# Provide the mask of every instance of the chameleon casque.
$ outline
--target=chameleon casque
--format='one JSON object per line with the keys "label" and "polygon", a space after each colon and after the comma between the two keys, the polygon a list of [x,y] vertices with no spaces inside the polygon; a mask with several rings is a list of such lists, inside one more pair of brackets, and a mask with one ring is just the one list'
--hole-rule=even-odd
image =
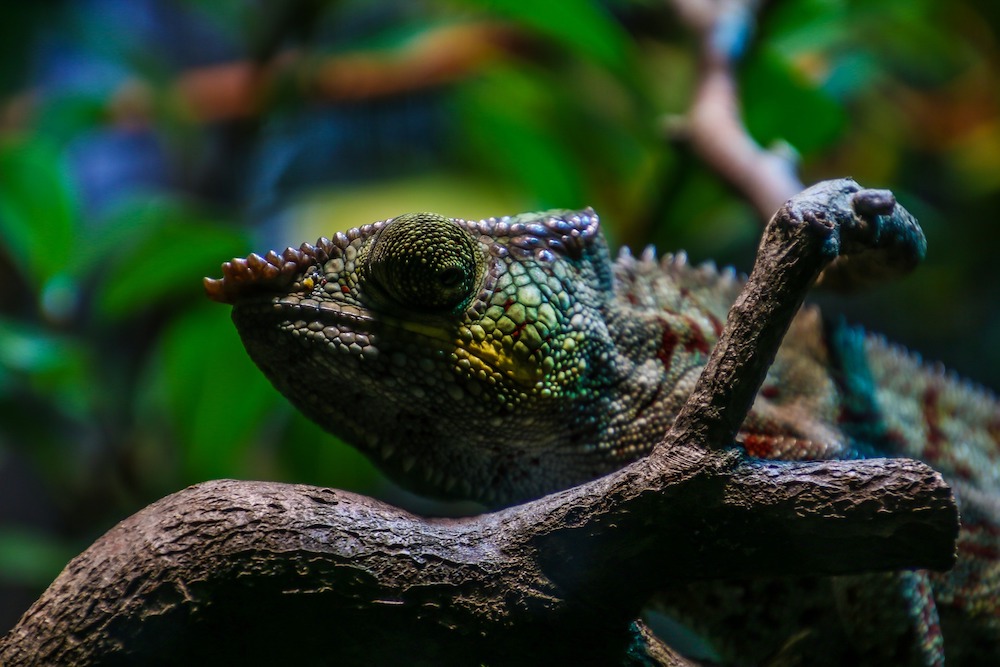
{"label": "chameleon casque", "polygon": [[[365,225],[314,244],[225,262],[221,279],[205,279],[209,297],[233,305],[232,315],[248,353],[276,387],[310,418],[364,452],[391,478],[420,493],[476,500],[493,507],[524,501],[601,476],[644,454],[661,438],[694,386],[743,282],[732,270],[690,266],[682,253],[657,259],[651,249],[636,258],[624,248],[612,262],[594,210],[555,210],[472,222],[421,212]],[[910,572],[794,583],[695,584],[672,593],[683,620],[707,636],[735,637],[723,657],[756,664],[780,654],[808,619],[817,628],[826,613],[848,618],[839,630],[866,664],[941,664],[943,643],[951,664],[1000,664],[1000,406],[989,394],[860,329],[825,322],[815,307],[804,307],[796,317],[736,440],[751,456],[794,460],[890,455],[924,459],[952,483],[962,510],[958,565],[946,574]],[[763,628],[759,633],[745,632],[741,623]]]}

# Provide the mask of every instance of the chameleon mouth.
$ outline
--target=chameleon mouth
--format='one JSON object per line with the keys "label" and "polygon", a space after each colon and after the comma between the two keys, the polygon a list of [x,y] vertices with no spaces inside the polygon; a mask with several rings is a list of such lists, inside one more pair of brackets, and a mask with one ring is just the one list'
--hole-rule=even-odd
{"label": "chameleon mouth", "polygon": [[235,258],[221,264],[222,278],[204,278],[203,283],[207,296],[214,301],[234,305],[241,300],[267,293],[295,291],[300,288],[295,279],[309,266],[323,263],[342,254],[345,246],[363,230],[353,229],[346,234],[338,233],[334,240],[320,238],[315,245],[306,243],[297,248],[289,247],[280,253],[269,251],[263,256],[253,253],[244,258]]}
{"label": "chameleon mouth", "polygon": [[[329,325],[338,326],[342,329],[359,331],[371,329],[376,319],[362,308],[348,303],[332,302],[318,302],[313,299],[291,295],[272,295],[268,300],[244,301],[238,304],[237,310],[247,313],[252,313],[255,318],[265,318],[269,316],[279,322],[291,323],[297,322],[316,323],[313,325]],[[310,329],[308,333],[317,333]],[[328,336],[330,331],[323,331]]]}

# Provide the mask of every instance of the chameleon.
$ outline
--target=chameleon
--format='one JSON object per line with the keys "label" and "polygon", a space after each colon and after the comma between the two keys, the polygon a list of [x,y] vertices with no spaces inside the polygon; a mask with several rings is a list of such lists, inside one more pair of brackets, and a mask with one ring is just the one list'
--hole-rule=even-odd
{"label": "chameleon", "polygon": [[[551,210],[475,221],[417,212],[368,224],[298,247],[224,262],[220,279],[204,279],[209,298],[232,306],[232,318],[250,357],[283,395],[310,419],[363,452],[389,477],[420,494],[478,501],[489,508],[511,505],[599,477],[647,453],[669,427],[703,369],[745,279],[732,269],[690,264],[683,252],[658,257],[651,247],[636,257],[624,247],[613,260],[595,211]],[[947,573],[906,572],[812,581],[678,586],[671,608],[700,633],[738,635],[722,659],[779,664],[803,634],[799,618],[866,613],[838,626],[858,664],[942,664],[945,646],[952,665],[1000,657],[1000,405],[994,396],[876,335],[823,316],[815,306],[804,306],[794,320],[735,440],[752,457],[793,460],[901,456],[923,459],[942,473],[953,487],[962,510],[958,565]],[[733,632],[736,622],[764,627],[759,636]],[[921,235],[913,263],[925,252]]]}

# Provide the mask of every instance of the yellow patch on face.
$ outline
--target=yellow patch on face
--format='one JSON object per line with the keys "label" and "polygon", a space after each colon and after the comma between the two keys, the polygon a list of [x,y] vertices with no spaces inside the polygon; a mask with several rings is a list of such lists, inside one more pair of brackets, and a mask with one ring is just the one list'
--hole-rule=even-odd
{"label": "yellow patch on face", "polygon": [[425,337],[445,342],[450,342],[449,335],[441,327],[429,325],[417,322],[407,321],[402,321],[397,324],[400,328]]}
{"label": "yellow patch on face", "polygon": [[496,341],[489,339],[481,341],[457,339],[443,328],[417,322],[403,321],[396,324],[399,328],[462,350],[465,354],[461,355],[472,363],[474,372],[483,371],[489,375],[498,374],[513,381],[526,388],[533,388],[545,375],[544,369],[527,355],[518,354],[516,349],[506,348]]}
{"label": "yellow patch on face", "polygon": [[481,362],[489,369],[495,371],[527,388],[533,387],[544,377],[544,372],[541,366],[528,357],[515,354],[513,350],[505,349],[494,341],[466,341],[456,340],[455,345],[463,349],[473,358]]}

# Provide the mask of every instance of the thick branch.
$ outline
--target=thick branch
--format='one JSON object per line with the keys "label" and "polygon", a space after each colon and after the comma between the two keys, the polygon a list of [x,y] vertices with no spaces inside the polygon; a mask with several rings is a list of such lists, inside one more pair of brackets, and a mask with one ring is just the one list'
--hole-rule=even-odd
{"label": "thick branch", "polygon": [[604,478],[502,512],[456,520],[428,520],[350,493],[304,486],[228,481],[205,483],[165,498],[119,524],[73,561],[0,645],[0,662],[6,665],[71,664],[295,663],[324,664],[560,664],[576,662],[613,665],[633,642],[629,624],[651,592],[674,581],[776,574],[842,574],[907,567],[946,568],[952,564],[958,527],[955,502],[940,476],[923,463],[907,460],[794,463],[755,462],[717,446],[731,442],[802,295],[821,268],[839,254],[872,245],[885,234],[907,234],[907,217],[881,194],[845,180],[820,184],[787,202],[769,224],[754,270],[689,401],[667,435],[650,456]]}
{"label": "thick branch", "polygon": [[608,650],[626,640],[621,632],[651,592],[671,581],[766,574],[837,574],[912,566],[948,568],[956,520],[948,486],[927,466],[907,459],[798,464],[754,463],[704,450],[677,450],[655,472],[638,465],[597,482],[496,514],[457,520],[425,520],[362,496],[314,487],[239,481],[209,482],[169,496],[122,522],[72,562],[0,646],[2,664],[110,664],[119,659],[144,664],[250,660],[247,664],[288,664],[321,656],[330,664],[395,664],[405,655],[418,664],[468,664],[489,659],[494,665],[524,660],[524,644],[548,639],[547,660],[572,659],[574,634],[590,634]]}

